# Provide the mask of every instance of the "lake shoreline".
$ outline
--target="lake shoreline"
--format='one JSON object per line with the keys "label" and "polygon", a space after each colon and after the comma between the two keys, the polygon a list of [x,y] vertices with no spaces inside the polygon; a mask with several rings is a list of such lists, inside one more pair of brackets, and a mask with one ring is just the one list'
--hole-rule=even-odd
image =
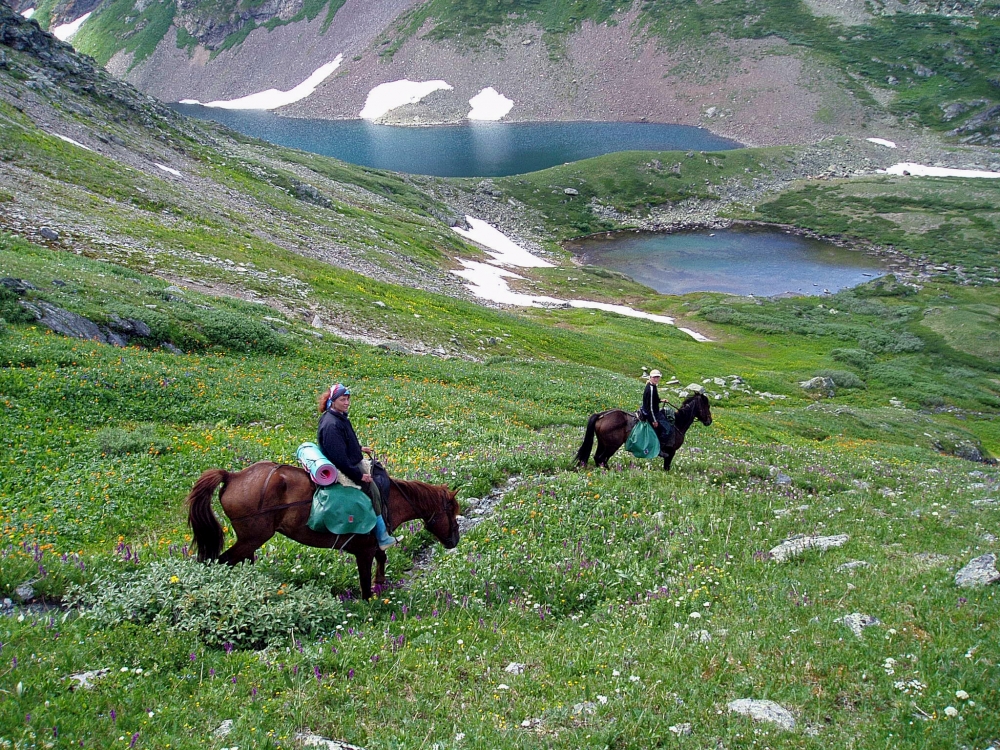
{"label": "lake shoreline", "polygon": [[759,221],[715,217],[710,219],[680,220],[589,234],[573,238],[560,243],[576,263],[582,264],[580,256],[569,247],[574,243],[601,237],[611,239],[624,234],[674,234],[715,230],[756,229],[777,230],[801,238],[825,242],[841,248],[861,253],[881,260],[886,263],[887,273],[907,277],[906,282],[918,285],[931,281],[935,273],[931,264],[920,262],[907,256],[894,247],[874,244],[841,235],[827,235],[808,229],[791,225]]}

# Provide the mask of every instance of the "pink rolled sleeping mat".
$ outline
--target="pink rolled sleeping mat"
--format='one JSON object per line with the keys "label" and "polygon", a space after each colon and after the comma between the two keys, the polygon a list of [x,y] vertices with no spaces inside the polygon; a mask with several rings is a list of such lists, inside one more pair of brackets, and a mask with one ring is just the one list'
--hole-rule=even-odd
{"label": "pink rolled sleeping mat", "polygon": [[337,481],[338,472],[336,468],[323,454],[315,443],[307,442],[300,445],[296,452],[296,457],[317,485],[326,486],[333,484]]}

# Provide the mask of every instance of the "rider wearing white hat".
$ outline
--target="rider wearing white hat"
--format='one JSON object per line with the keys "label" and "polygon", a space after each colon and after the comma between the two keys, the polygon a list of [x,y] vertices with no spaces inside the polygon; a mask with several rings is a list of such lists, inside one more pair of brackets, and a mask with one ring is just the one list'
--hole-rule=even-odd
{"label": "rider wearing white hat", "polygon": [[661,372],[657,369],[653,369],[650,373],[643,393],[642,404],[639,414],[641,420],[650,423],[662,439],[666,437],[659,421],[658,417],[660,413],[662,401],[659,396],[657,386],[661,377]]}

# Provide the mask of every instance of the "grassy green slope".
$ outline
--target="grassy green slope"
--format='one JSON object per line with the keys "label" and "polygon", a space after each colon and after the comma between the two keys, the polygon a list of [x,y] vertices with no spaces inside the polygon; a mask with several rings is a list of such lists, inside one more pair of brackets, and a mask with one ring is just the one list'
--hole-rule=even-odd
{"label": "grassy green slope", "polygon": [[[955,590],[951,575],[970,557],[995,547],[981,536],[998,511],[974,505],[995,493],[998,469],[940,455],[934,443],[971,438],[977,424],[890,406],[883,395],[847,390],[826,406],[795,396],[781,400],[717,387],[713,426],[695,425],[669,476],[654,463],[616,457],[612,473],[566,472],[589,412],[612,406],[633,407],[642,384],[636,378],[576,365],[501,356],[482,363],[394,355],[361,345],[307,344],[287,333],[284,356],[224,347],[186,355],[76,341],[13,322],[0,339],[0,459],[5,467],[0,482],[0,591],[9,597],[26,580],[41,597],[83,596],[89,615],[40,613],[0,620],[9,695],[0,705],[0,737],[15,743],[46,733],[68,743],[113,744],[120,735],[142,747],[202,748],[237,703],[241,706],[227,743],[285,749],[303,727],[366,747],[419,747],[425,739],[480,748],[534,746],[541,734],[549,747],[653,746],[675,740],[669,727],[691,722],[692,740],[709,744],[751,736],[775,748],[882,747],[890,732],[899,748],[971,743],[996,734],[997,602],[993,590]],[[205,569],[184,557],[187,541],[181,498],[202,470],[215,465],[236,469],[258,459],[291,461],[295,446],[314,431],[314,394],[332,378],[348,380],[357,395],[351,414],[365,441],[375,445],[396,475],[450,483],[468,504],[497,484],[509,488],[493,514],[464,537],[455,555],[440,555],[405,588],[389,588],[371,605],[337,596],[357,584],[351,559],[275,539],[252,569]],[[72,274],[76,296],[93,298],[87,276],[99,274],[115,298],[157,289],[158,281],[16,242],[0,255],[5,274],[15,256],[33,258],[35,283]],[[768,384],[738,352],[740,346],[676,346],[688,378],[741,373],[753,389]],[[783,564],[767,560],[767,550],[794,533],[849,534],[846,547]],[[764,697],[791,708],[800,726],[783,732],[726,713],[728,700]],[[394,581],[430,540],[414,525],[389,556]],[[834,620],[852,612],[874,614],[882,623],[858,638]],[[66,691],[65,675],[106,667],[113,670],[90,690]],[[771,372],[790,363],[777,336],[756,353]],[[206,325],[219,302],[186,294]],[[857,558],[872,566],[847,575],[836,566]],[[799,349],[821,348],[822,338],[799,336]],[[244,306],[238,310],[249,321],[271,312]],[[914,701],[929,716],[911,726]],[[513,661],[526,666],[520,676],[503,671]]]}
{"label": "grassy green slope", "polygon": [[[149,57],[176,22],[178,10],[173,1],[147,3],[140,11],[129,0],[111,0],[101,6],[74,37],[73,44],[75,48],[93,57],[103,66],[119,51],[132,54],[129,68],[139,64]],[[261,4],[248,0],[222,3],[210,2],[185,4],[184,15],[205,22],[211,21],[210,27],[229,24],[235,28],[219,43],[212,46],[213,55],[241,44],[258,25],[248,13]],[[305,20],[312,21],[321,13],[325,13],[324,32],[345,0],[305,0],[298,12],[286,18],[273,17],[261,25],[269,30],[280,26]],[[177,46],[191,51],[201,40],[189,33],[182,25],[177,30]],[[49,3],[43,10],[45,14],[37,17],[40,23],[47,23],[53,4]]]}

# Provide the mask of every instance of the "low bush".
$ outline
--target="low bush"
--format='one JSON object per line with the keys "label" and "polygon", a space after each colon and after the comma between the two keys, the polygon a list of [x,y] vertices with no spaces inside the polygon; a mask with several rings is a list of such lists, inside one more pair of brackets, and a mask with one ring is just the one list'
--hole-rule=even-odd
{"label": "low bush", "polygon": [[878,353],[891,353],[895,354],[920,351],[924,345],[922,340],[916,335],[903,331],[870,330],[859,336],[858,343],[862,349]]}
{"label": "low bush", "polygon": [[83,616],[104,628],[113,628],[126,623],[148,625],[161,632],[186,632],[194,634],[209,647],[223,648],[258,649],[287,639],[290,632],[313,636],[332,630],[344,618],[343,604],[328,590],[311,582],[294,588],[274,579],[260,568],[246,565],[199,564],[190,558],[166,560],[97,579],[89,586],[71,587],[67,598],[85,609]]}
{"label": "low bush", "polygon": [[33,316],[22,307],[18,302],[19,298],[18,294],[5,286],[0,285],[0,318],[9,323],[18,323],[29,322],[33,320]]}
{"label": "low bush", "polygon": [[817,372],[817,376],[826,377],[832,379],[837,388],[852,389],[862,389],[866,388],[865,382],[856,374],[850,371],[838,370],[821,370]]}
{"label": "low bush", "polygon": [[256,352],[261,353],[280,354],[286,351],[286,345],[275,331],[260,322],[239,314],[221,310],[205,311],[202,321],[204,332],[210,344],[247,353]]}
{"label": "low bush", "polygon": [[870,352],[863,349],[841,348],[836,348],[831,351],[831,356],[839,362],[854,366],[860,369],[866,369],[874,364],[876,360],[874,355]]}
{"label": "low bush", "polygon": [[100,452],[108,456],[121,456],[131,454],[147,453],[158,454],[167,452],[171,446],[170,440],[157,435],[155,425],[150,423],[140,425],[133,429],[127,429],[119,427],[107,427],[98,432],[96,437]]}

